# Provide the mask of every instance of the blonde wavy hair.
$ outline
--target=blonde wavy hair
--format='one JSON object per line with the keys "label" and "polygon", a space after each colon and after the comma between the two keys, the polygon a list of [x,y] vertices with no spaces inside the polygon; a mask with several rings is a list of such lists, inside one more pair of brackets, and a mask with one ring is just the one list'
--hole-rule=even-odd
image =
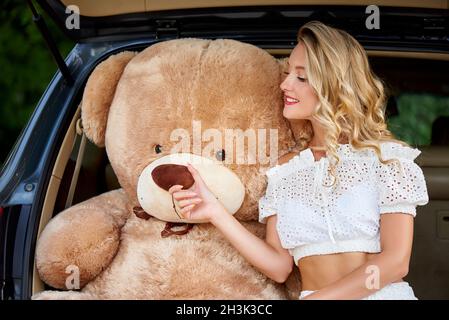
{"label": "blonde wavy hair", "polygon": [[[396,142],[404,146],[409,146],[408,144],[395,138],[388,129],[385,121],[386,95],[383,83],[371,70],[365,50],[354,38],[345,31],[328,26],[318,21],[311,21],[302,26],[299,31],[297,40],[304,45],[306,53],[306,73],[309,83],[318,96],[319,102],[314,117],[326,130],[324,151],[325,149],[332,160],[329,169],[334,180],[330,187],[337,182],[336,167],[340,161],[337,152],[338,144],[341,138],[348,142],[357,150],[365,148],[370,148],[374,150],[382,164],[389,164],[397,159],[384,160],[381,156],[380,143],[386,141]],[[309,137],[300,137],[308,143],[312,138],[311,122],[307,120],[306,125],[311,127],[303,132],[309,132]]]}

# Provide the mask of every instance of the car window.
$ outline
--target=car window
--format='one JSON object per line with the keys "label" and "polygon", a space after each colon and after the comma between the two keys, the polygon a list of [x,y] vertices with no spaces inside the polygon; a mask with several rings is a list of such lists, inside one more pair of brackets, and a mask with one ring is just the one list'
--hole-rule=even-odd
{"label": "car window", "polygon": [[402,93],[396,97],[396,104],[397,110],[395,114],[388,116],[387,121],[389,130],[399,139],[405,141],[413,146],[442,145],[449,145],[449,96],[442,96],[426,93]]}

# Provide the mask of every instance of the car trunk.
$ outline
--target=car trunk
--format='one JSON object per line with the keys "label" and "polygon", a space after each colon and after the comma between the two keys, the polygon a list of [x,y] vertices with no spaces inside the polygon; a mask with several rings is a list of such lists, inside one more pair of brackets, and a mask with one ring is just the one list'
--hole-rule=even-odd
{"label": "car trunk", "polygon": [[[91,68],[110,54],[128,49],[141,50],[155,42],[181,37],[221,38],[226,37],[254,44],[266,50],[277,58],[287,57],[295,43],[296,32],[304,22],[313,19],[322,20],[347,30],[357,38],[367,49],[373,69],[388,85],[390,98],[387,108],[390,130],[423,151],[417,160],[425,175],[429,193],[430,203],[417,209],[412,259],[409,273],[405,280],[410,282],[418,299],[449,299],[449,143],[447,129],[449,125],[445,116],[449,115],[449,45],[447,41],[448,21],[447,1],[387,1],[395,5],[381,8],[381,30],[368,31],[365,27],[365,6],[372,3],[367,1],[351,2],[351,6],[342,6],[346,1],[320,1],[320,6],[312,5],[311,1],[190,1],[186,4],[182,1],[163,2],[145,1],[102,1],[94,2],[80,1],[36,1],[62,26],[65,20],[65,3],[80,6],[82,30],[64,30],[68,36],[80,43],[95,46],[99,43],[117,43],[113,50],[99,56]],[[75,169],[80,138],[76,133],[76,125],[79,114],[79,109],[70,118],[66,135],[58,151],[46,190],[38,231],[42,231],[50,218],[64,209]],[[74,204],[106,191],[116,189],[119,185],[107,158],[105,151],[87,142],[85,153],[80,162],[81,166],[73,200]],[[416,101],[423,101],[433,115],[424,121],[409,121],[416,113]],[[34,269],[32,291],[33,295],[45,288]],[[422,138],[411,141],[413,135],[405,135],[410,132],[422,132]],[[386,1],[376,1],[386,5]],[[387,15],[382,15],[384,8]]]}

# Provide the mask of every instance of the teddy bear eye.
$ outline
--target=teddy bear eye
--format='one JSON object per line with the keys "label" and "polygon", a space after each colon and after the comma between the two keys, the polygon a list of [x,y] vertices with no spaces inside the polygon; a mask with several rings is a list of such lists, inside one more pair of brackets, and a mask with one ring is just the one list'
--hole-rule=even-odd
{"label": "teddy bear eye", "polygon": [[216,152],[216,159],[220,161],[224,161],[225,159],[225,151],[226,150],[222,149]]}
{"label": "teddy bear eye", "polygon": [[161,153],[162,151],[162,146],[158,144],[156,145],[155,145],[154,149],[157,154]]}

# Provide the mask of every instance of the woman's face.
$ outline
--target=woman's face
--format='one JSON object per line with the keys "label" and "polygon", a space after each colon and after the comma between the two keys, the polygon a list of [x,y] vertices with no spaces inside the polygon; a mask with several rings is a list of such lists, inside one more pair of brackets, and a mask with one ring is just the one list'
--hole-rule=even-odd
{"label": "woman's face", "polygon": [[280,86],[281,89],[284,93],[284,103],[283,116],[288,119],[306,119],[310,120],[319,101],[314,89],[310,86],[306,77],[305,67],[306,57],[305,49],[303,44],[299,43],[293,50],[288,60],[287,64],[288,70],[284,72],[284,79]]}

